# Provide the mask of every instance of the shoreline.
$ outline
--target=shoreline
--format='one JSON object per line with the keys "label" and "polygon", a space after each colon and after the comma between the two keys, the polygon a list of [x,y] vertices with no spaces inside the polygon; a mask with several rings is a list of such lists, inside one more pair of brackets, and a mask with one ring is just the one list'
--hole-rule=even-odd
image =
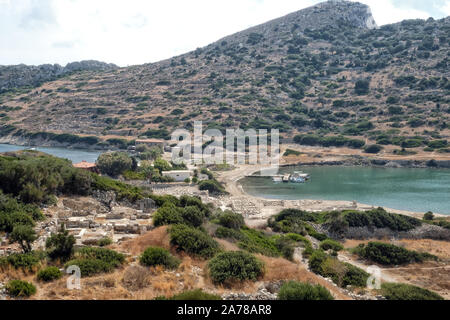
{"label": "shoreline", "polygon": [[[259,225],[262,221],[266,222],[268,218],[280,212],[281,210],[291,208],[300,208],[307,211],[315,212],[341,210],[357,210],[364,211],[379,207],[360,203],[355,201],[337,200],[316,200],[312,199],[292,200],[272,199],[250,195],[243,188],[239,181],[246,176],[267,168],[263,166],[243,165],[230,171],[219,172],[218,180],[224,184],[225,188],[229,195],[220,197],[220,200],[225,207],[229,207],[242,213],[248,222],[253,225]],[[397,214],[401,214],[417,218],[422,219],[424,212],[417,212],[383,207],[389,212]],[[449,217],[449,215],[438,213],[434,213],[436,217]],[[241,208],[236,207],[235,202],[241,200]]]}

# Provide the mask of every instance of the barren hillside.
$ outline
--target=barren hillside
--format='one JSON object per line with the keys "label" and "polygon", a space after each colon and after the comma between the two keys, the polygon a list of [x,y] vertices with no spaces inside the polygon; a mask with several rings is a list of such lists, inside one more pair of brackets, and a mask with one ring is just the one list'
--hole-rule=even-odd
{"label": "barren hillside", "polygon": [[[316,133],[321,137],[342,135],[348,139],[407,148],[416,148],[449,152],[448,146],[450,109],[449,104],[449,44],[450,18],[439,20],[411,20],[377,28],[368,6],[356,3],[343,1],[322,3],[227,37],[217,42],[184,55],[156,63],[103,71],[84,71],[64,76],[31,89],[17,88],[0,95],[0,136],[12,137],[68,140],[74,138],[60,137],[48,133],[68,133],[82,136],[94,136],[104,141],[112,137],[130,140],[139,136],[166,138],[174,128],[191,128],[194,120],[202,120],[207,128],[279,128],[288,142],[297,134]],[[361,149],[360,143],[350,143],[346,140],[308,141],[298,137],[296,142],[306,144],[348,146]],[[94,144],[100,142],[92,137],[84,142]],[[109,144],[123,144],[123,141],[109,140]]]}

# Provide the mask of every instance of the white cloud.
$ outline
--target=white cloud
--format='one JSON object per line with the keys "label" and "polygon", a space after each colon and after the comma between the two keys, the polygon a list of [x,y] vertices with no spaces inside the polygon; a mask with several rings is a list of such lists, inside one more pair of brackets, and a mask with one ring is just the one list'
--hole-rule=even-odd
{"label": "white cloud", "polygon": [[[53,63],[67,64],[67,62],[85,59],[95,59],[122,65],[141,64],[169,58],[208,44],[228,35],[320,2],[320,0],[182,0],[149,1],[145,0],[17,0],[12,1],[0,0],[0,64],[10,64],[25,63],[30,64]],[[375,19],[379,25],[400,21],[407,18],[427,18],[429,13],[403,5],[399,7],[393,5],[393,0],[359,0],[371,6]],[[441,9],[448,13],[450,4]]]}
{"label": "white cloud", "polygon": [[359,2],[364,3],[370,6],[374,17],[378,25],[389,24],[399,22],[406,19],[426,19],[431,15],[424,11],[415,9],[411,7],[406,9],[404,6],[399,7],[395,7],[392,0],[359,0]]}
{"label": "white cloud", "polygon": [[450,1],[448,2],[443,6],[442,5],[441,10],[445,15],[446,16],[450,16]]}

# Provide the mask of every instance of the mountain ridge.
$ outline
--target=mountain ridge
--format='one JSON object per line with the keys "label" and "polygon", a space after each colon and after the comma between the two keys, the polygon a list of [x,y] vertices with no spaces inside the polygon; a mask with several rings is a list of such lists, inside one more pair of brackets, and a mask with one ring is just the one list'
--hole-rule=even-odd
{"label": "mountain ridge", "polygon": [[72,62],[63,67],[58,64],[44,64],[35,66],[22,64],[16,65],[0,65],[0,92],[27,86],[36,86],[44,82],[54,80],[59,77],[73,72],[86,71],[104,71],[119,68],[115,65],[93,60],[84,60],[77,62]]}
{"label": "mountain ridge", "polygon": [[[406,20],[399,23],[375,28],[367,6],[351,2],[326,2],[229,36],[207,46],[185,54],[155,63],[97,72],[75,73],[27,91],[0,95],[0,125],[9,126],[8,135],[37,135],[46,138],[45,132],[77,134],[83,136],[95,135],[103,140],[132,139],[139,137],[167,138],[174,129],[181,128],[191,129],[194,120],[202,120],[207,128],[278,128],[287,142],[299,134],[316,134],[321,137],[337,136],[390,146],[425,147],[433,140],[446,140],[449,136],[449,79],[448,62],[450,19]],[[298,21],[301,16],[307,16],[313,23]],[[344,10],[349,5],[353,10]]]}

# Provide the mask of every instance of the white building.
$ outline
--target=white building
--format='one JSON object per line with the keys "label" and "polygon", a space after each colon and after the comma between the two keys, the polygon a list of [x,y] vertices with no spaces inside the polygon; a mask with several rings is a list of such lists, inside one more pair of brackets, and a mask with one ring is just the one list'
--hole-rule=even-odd
{"label": "white building", "polygon": [[188,178],[190,179],[193,174],[193,172],[189,170],[176,170],[174,171],[163,171],[162,174],[163,176],[172,178],[177,182],[182,182],[186,180]]}

